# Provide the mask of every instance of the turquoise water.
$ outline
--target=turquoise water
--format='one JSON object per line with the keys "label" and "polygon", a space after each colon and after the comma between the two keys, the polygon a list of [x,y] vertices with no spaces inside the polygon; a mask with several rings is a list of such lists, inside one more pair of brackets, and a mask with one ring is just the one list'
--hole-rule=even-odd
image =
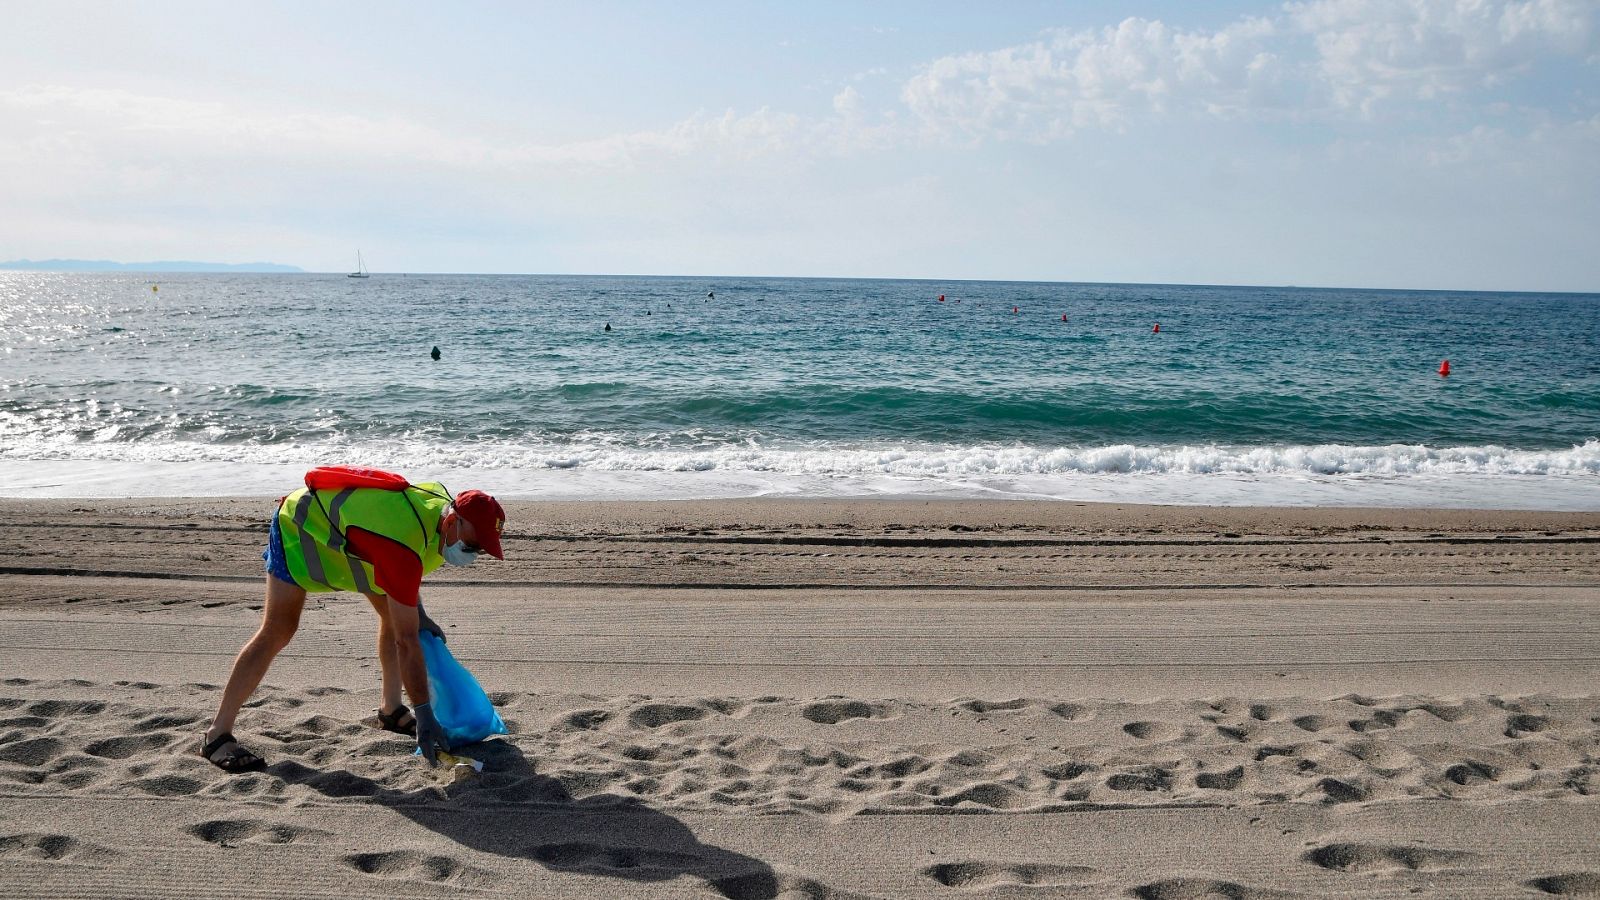
{"label": "turquoise water", "polygon": [[[397,466],[440,465],[531,471],[733,472],[815,477],[970,479],[1093,474],[1213,474],[1591,476],[1600,473],[1600,295],[1577,295],[871,280],[509,276],[117,275],[0,273],[0,460],[270,464],[336,457]],[[1447,380],[1434,371],[1448,357],[1454,372]]]}

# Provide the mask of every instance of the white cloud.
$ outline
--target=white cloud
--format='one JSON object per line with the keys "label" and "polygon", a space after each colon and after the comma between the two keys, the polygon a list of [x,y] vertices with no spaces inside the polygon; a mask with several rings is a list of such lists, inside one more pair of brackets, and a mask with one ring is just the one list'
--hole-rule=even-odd
{"label": "white cloud", "polygon": [[323,164],[377,166],[392,162],[463,169],[608,167],[629,166],[656,158],[712,153],[749,157],[784,149],[801,129],[799,116],[765,109],[741,116],[730,110],[719,116],[699,113],[664,128],[561,143],[530,141],[496,142],[399,117],[375,117],[302,110],[288,112],[238,107],[211,101],[139,94],[119,89],[31,86],[0,91],[0,158],[55,157],[66,147],[85,159],[99,155],[123,160],[140,157],[173,161],[218,157],[276,161],[314,160]]}
{"label": "white cloud", "polygon": [[1313,38],[1317,52],[1317,75],[1332,92],[1337,103],[1370,111],[1377,102],[1391,99],[1426,100],[1496,83],[1531,67],[1542,58],[1552,55],[1582,56],[1592,44],[1596,6],[1586,0],[1351,0],[1315,0],[1285,6],[1286,19],[1297,29]]}
{"label": "white cloud", "polygon": [[[0,242],[40,255],[67,255],[79,241],[95,244],[78,255],[115,255],[114,246],[141,245],[123,255],[185,255],[179,222],[187,222],[192,238],[213,223],[242,242],[270,236],[257,245],[291,246],[271,229],[296,223],[303,235],[316,227],[337,231],[356,220],[425,223],[451,221],[471,235],[518,232],[560,220],[563,234],[673,230],[682,212],[735,184],[776,183],[789,189],[811,161],[835,159],[887,141],[889,133],[852,112],[854,89],[843,92],[839,113],[810,118],[768,108],[693,114],[667,126],[564,142],[545,142],[529,130],[493,136],[399,115],[360,115],[139,93],[123,89],[36,85],[0,89]],[[305,238],[279,256],[300,261],[317,258],[316,240]]]}
{"label": "white cloud", "polygon": [[936,59],[903,86],[903,99],[912,112],[930,127],[979,134],[1055,137],[1089,126],[1118,126],[1137,113],[1195,106],[1223,115],[1267,96],[1280,76],[1278,59],[1267,48],[1276,28],[1268,20],[1251,18],[1214,32],[1176,31],[1159,21],[1131,18],[1100,31],[1056,32],[1047,39],[1020,46]]}
{"label": "white cloud", "polygon": [[1424,101],[1505,81],[1551,56],[1585,57],[1593,49],[1597,5],[1590,0],[1317,0],[1287,4],[1272,18],[1244,18],[1218,30],[1178,30],[1154,20],[1131,18],[1106,29],[1056,32],[1038,41],[991,51],[948,56],[930,62],[903,85],[902,100],[926,127],[940,133],[1047,140],[1087,128],[1119,128],[1142,116],[1198,114],[1221,117],[1303,115],[1319,110],[1332,116],[1349,109],[1369,114],[1380,101]]}
{"label": "white cloud", "polygon": [[862,102],[860,93],[853,88],[848,86],[835,95],[832,104],[835,112],[842,117],[858,116],[861,111]]}

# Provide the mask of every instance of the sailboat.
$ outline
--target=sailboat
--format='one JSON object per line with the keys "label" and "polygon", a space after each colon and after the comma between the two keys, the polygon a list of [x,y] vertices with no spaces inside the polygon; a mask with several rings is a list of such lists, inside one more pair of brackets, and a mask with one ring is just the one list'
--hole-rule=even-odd
{"label": "sailboat", "polygon": [[360,251],[358,249],[358,266],[357,271],[346,274],[350,278],[360,278],[364,279],[370,277],[364,266]]}

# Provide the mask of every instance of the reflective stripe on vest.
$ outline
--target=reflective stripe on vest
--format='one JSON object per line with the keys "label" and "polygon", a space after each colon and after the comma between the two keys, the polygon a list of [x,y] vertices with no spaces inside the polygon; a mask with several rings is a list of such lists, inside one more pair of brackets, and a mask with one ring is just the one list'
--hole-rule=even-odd
{"label": "reflective stripe on vest", "polygon": [[[298,546],[303,547],[314,547],[314,542],[304,527],[310,509],[315,501],[310,491],[306,491],[296,505],[293,521],[299,539]],[[331,590],[335,589],[328,582],[321,563],[320,555],[313,551],[308,555],[303,552],[299,554],[311,580]]]}
{"label": "reflective stripe on vest", "polygon": [[366,488],[316,492],[302,488],[286,497],[279,511],[279,524],[290,574],[301,587],[313,592],[345,590],[369,594],[379,594],[372,566],[350,551],[344,530],[354,526],[401,543],[418,556],[425,574],[442,565],[437,528],[448,502],[442,485],[427,482],[402,492]]}

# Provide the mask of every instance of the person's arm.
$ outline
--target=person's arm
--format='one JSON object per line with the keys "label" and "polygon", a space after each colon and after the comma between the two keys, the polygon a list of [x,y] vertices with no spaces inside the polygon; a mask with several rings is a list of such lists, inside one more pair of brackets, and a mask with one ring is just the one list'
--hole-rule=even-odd
{"label": "person's arm", "polygon": [[388,601],[388,614],[393,627],[392,634],[398,652],[399,672],[402,683],[413,705],[429,703],[427,672],[418,636],[419,618],[417,607],[404,604],[390,597]]}
{"label": "person's arm", "polygon": [[418,633],[419,623],[418,607],[404,604],[390,597],[388,610],[397,651],[400,679],[412,703],[412,711],[416,721],[417,746],[430,765],[435,764],[438,750],[449,750],[449,743],[431,708],[427,671]]}
{"label": "person's arm", "polygon": [[393,540],[357,527],[349,527],[346,534],[354,551],[373,565],[376,585],[387,599],[388,620],[397,651],[400,679],[413,705],[418,747],[430,764],[435,762],[438,749],[449,749],[448,741],[431,708],[426,666],[417,632],[425,619],[436,629],[420,608],[421,563],[411,550]]}

